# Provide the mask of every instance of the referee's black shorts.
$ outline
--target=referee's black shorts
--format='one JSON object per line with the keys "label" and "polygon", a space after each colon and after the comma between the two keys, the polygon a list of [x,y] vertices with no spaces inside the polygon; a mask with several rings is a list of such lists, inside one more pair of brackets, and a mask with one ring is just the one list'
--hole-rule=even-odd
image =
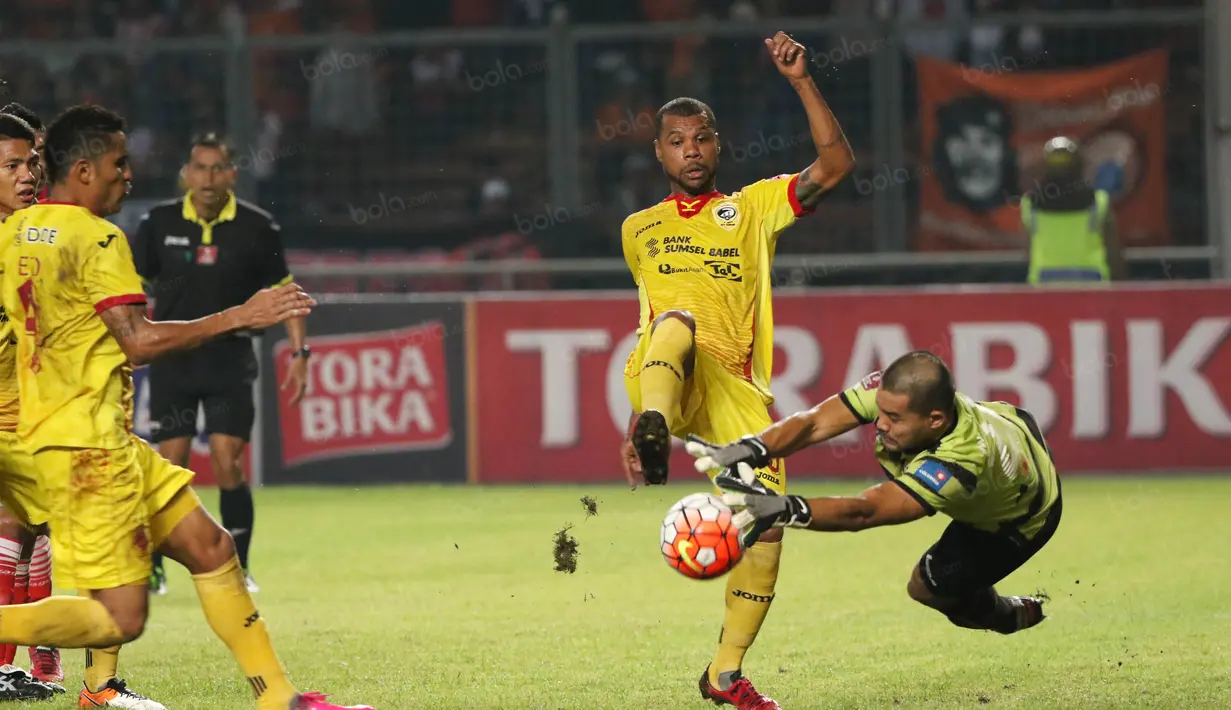
{"label": "referee's black shorts", "polygon": [[232,347],[225,351],[209,349],[169,358],[151,363],[149,373],[150,395],[150,433],[153,444],[177,438],[197,436],[198,409],[204,409],[204,431],[210,434],[223,434],[249,441],[255,417],[253,386],[258,370],[250,341],[245,341],[246,349]]}

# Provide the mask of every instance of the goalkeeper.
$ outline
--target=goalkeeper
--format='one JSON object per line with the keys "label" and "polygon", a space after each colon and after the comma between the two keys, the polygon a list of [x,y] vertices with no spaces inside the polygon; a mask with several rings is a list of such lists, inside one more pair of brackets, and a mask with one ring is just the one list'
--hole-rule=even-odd
{"label": "goalkeeper", "polygon": [[[999,595],[993,586],[1025,563],[1050,540],[1059,524],[1062,508],[1060,480],[1043,437],[1031,413],[1004,402],[978,402],[955,391],[951,373],[943,361],[928,351],[915,351],[898,358],[889,367],[807,411],[796,414],[727,446],[716,446],[692,437],[687,446],[699,470],[725,469],[714,482],[727,492],[723,500],[741,510],[735,518],[749,541],[772,527],[794,527],[820,531],[855,531],[910,522],[940,511],[953,519],[938,541],[923,555],[911,574],[907,591],[913,600],[944,613],[954,625],[1009,634],[1037,625],[1044,619],[1041,599]],[[776,495],[751,475],[753,469],[871,422],[877,427],[876,458],[889,479],[853,497],[808,498]]]}

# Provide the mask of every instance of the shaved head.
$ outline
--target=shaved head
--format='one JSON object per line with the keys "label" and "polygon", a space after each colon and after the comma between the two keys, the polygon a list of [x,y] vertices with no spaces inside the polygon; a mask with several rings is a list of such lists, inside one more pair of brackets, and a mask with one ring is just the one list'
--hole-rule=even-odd
{"label": "shaved head", "polygon": [[898,358],[883,372],[880,388],[893,393],[908,396],[911,411],[924,415],[938,410],[948,417],[952,417],[955,406],[955,388],[950,370],[940,358],[929,351],[921,350],[908,353]]}

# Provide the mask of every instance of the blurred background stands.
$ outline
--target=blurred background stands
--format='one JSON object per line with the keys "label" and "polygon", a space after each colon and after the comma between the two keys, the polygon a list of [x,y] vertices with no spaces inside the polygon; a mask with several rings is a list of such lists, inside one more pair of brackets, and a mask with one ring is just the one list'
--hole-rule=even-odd
{"label": "blurred background stands", "polygon": [[[234,137],[243,195],[276,213],[301,264],[422,263],[548,258],[620,258],[619,225],[627,214],[666,197],[666,184],[653,156],[652,114],[666,99],[694,95],[714,107],[725,147],[719,189],[729,192],[758,179],[803,168],[815,155],[798,100],[765,56],[758,20],[786,28],[814,55],[814,75],[854,145],[865,180],[890,165],[919,170],[915,53],[971,64],[1044,70],[1093,66],[1161,46],[1170,50],[1167,163],[1170,223],[1178,245],[1207,245],[1205,193],[1203,29],[1199,21],[1120,23],[1098,11],[1148,9],[1181,12],[1200,3],[1099,0],[631,0],[612,2],[521,0],[47,0],[0,5],[0,70],[12,95],[48,118],[69,104],[93,100],[126,114],[136,178],[132,214],[151,200],[175,196],[184,147],[192,133],[221,127]],[[906,249],[905,234],[918,215],[917,179],[888,196],[859,194],[852,179],[826,202],[823,218],[802,221],[781,244],[780,254],[839,254]],[[438,290],[548,286],[543,277],[443,276],[320,280],[316,285],[333,290]],[[552,279],[556,286],[628,285],[626,274]],[[1038,13],[1079,13],[1071,23]],[[893,21],[934,23],[895,27]]]}

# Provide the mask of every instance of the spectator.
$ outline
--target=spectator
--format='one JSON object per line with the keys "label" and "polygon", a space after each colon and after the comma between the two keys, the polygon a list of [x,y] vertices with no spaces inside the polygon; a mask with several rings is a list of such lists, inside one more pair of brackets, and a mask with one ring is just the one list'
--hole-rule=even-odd
{"label": "spectator", "polygon": [[[912,29],[906,32],[905,44],[913,53],[952,61],[957,59],[959,41],[959,29],[953,25],[944,27]],[[967,17],[965,0],[898,0],[898,18],[910,20],[941,20],[960,21]]]}

